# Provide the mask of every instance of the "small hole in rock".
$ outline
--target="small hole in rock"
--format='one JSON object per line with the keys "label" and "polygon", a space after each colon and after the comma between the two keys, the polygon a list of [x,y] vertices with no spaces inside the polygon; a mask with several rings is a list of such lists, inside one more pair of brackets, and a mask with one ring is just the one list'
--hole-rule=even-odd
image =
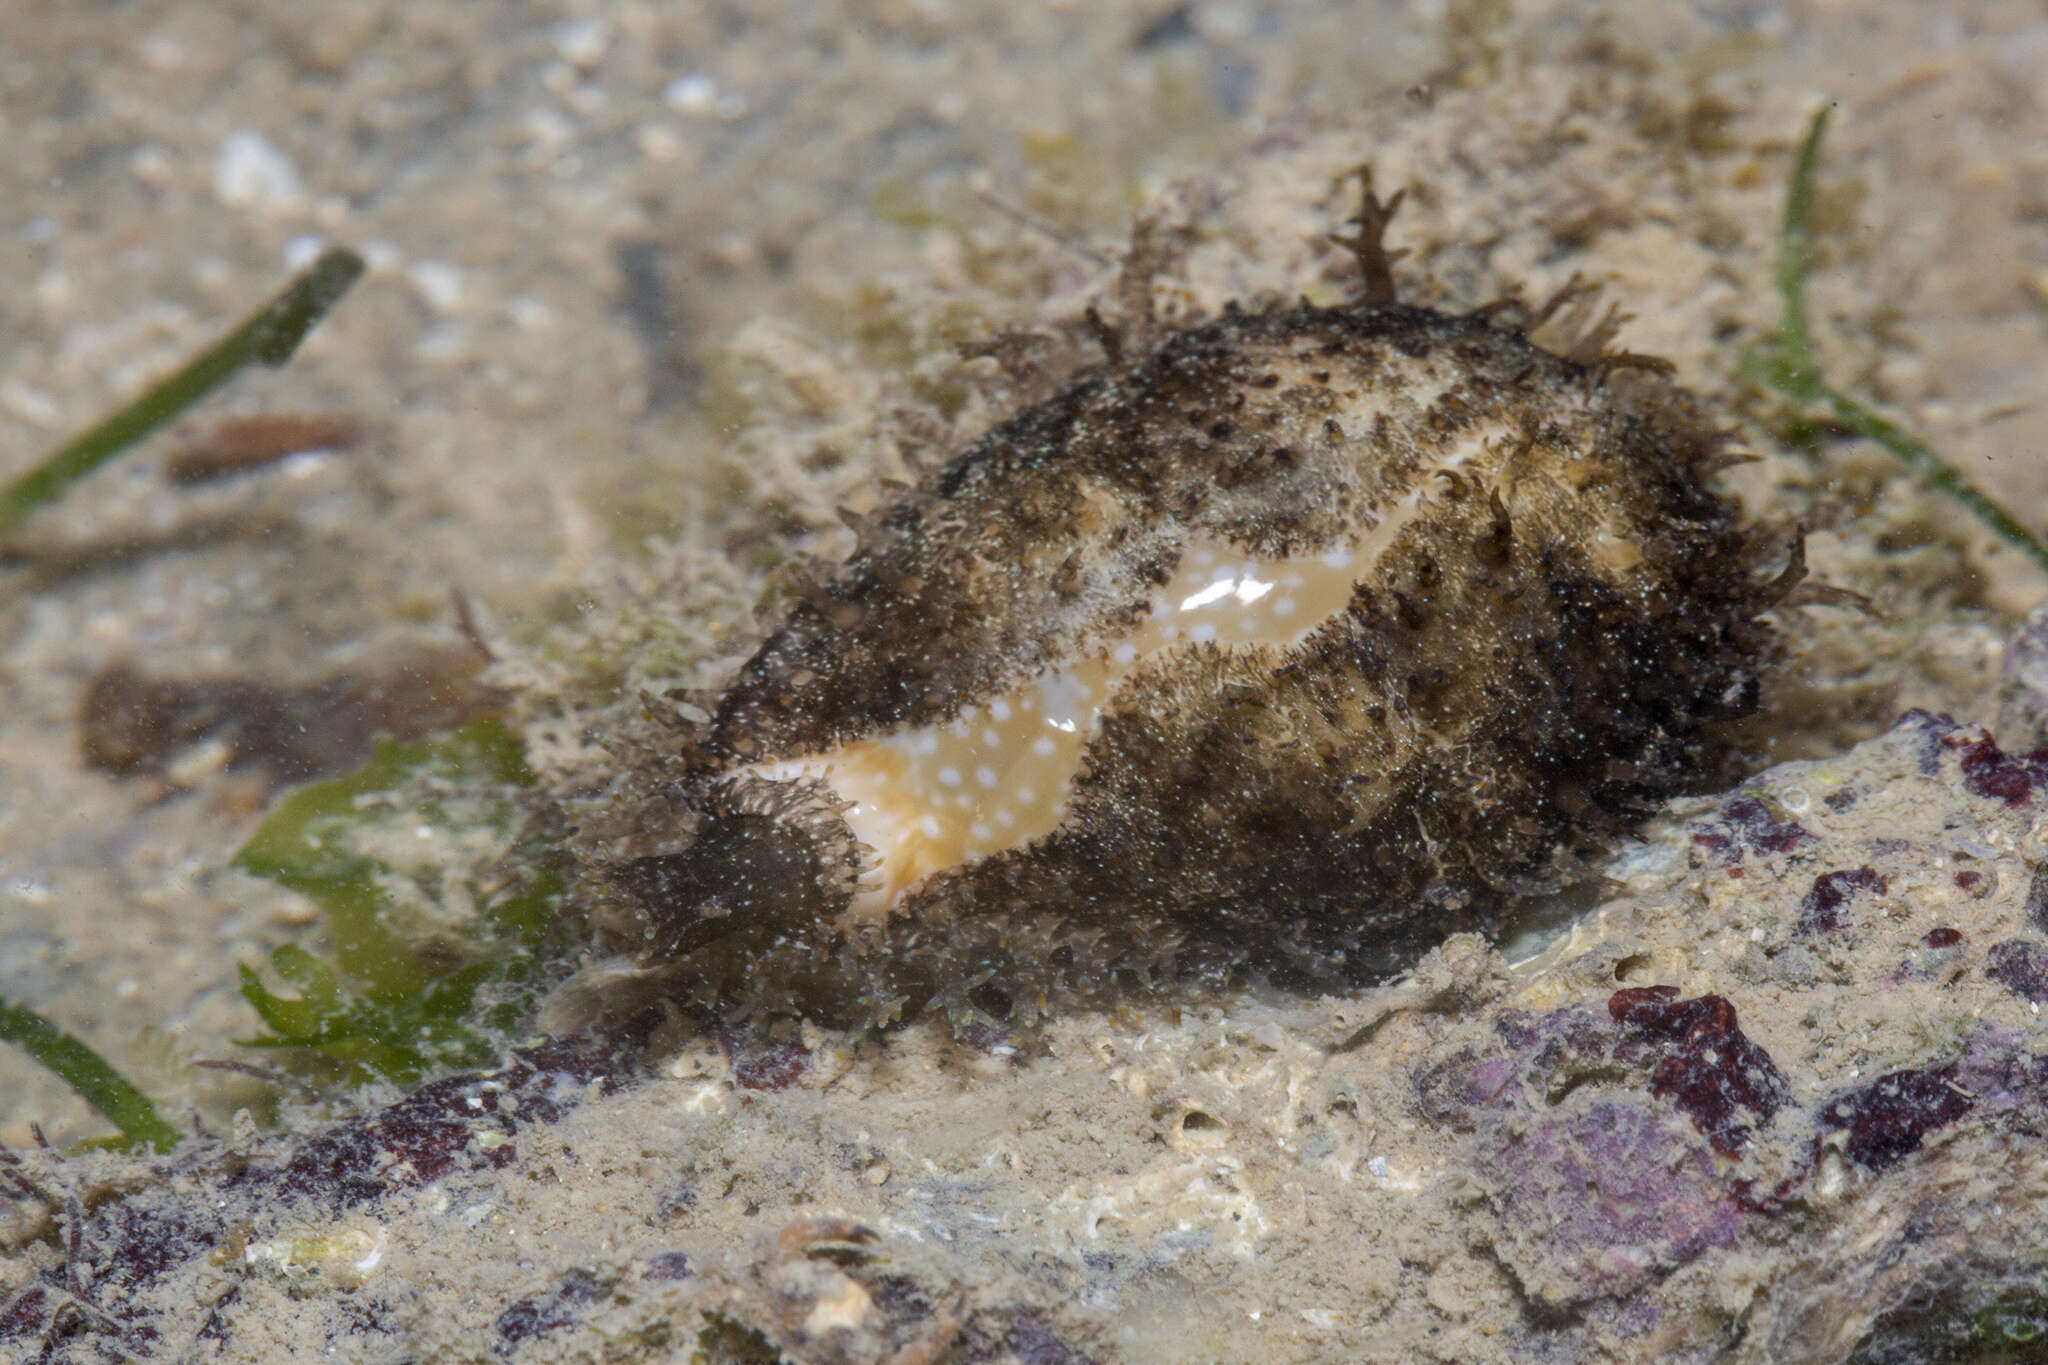
{"label": "small hole in rock", "polygon": [[1625,983],[1633,979],[1644,979],[1650,974],[1653,964],[1651,957],[1645,954],[1635,954],[1616,960],[1613,968],[1614,980]]}

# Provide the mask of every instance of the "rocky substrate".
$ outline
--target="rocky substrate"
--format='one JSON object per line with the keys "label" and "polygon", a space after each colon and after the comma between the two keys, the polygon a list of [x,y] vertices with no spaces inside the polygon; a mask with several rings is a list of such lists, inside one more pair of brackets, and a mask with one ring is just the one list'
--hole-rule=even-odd
{"label": "rocky substrate", "polygon": [[171,1359],[568,1360],[1030,1361],[1350,1358],[1900,1360],[2018,1348],[2044,1327],[2048,1106],[2048,867],[2042,864],[2048,755],[2007,755],[1985,730],[1914,712],[1839,759],[1779,765],[1725,797],[1683,805],[1605,865],[1611,896],[1537,956],[1514,966],[1478,939],[1453,938],[1397,984],[1343,999],[1241,999],[1180,1013],[1066,1017],[1038,1040],[952,1039],[934,1024],[879,1037],[817,1033],[708,1038],[651,1067],[569,1041],[526,1047],[501,1072],[447,1079],[311,1137],[232,1136],[199,1143],[170,1163],[31,1152],[9,1158],[4,1231],[24,1285],[0,1309],[0,1344]]}

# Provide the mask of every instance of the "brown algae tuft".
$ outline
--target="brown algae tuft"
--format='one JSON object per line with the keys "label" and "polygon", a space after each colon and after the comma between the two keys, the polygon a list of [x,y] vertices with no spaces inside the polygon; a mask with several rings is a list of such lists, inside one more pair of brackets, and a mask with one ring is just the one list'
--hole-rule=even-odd
{"label": "brown algae tuft", "polygon": [[1027,1023],[1048,1004],[1179,982],[1357,983],[1397,971],[1451,931],[1481,927],[1559,851],[1612,830],[1716,770],[1713,723],[1750,712],[1775,636],[1759,618],[1797,585],[1801,561],[1745,525],[1708,482],[1730,458],[1726,436],[1652,358],[1607,351],[1614,315],[1556,353],[1528,339],[1569,298],[1450,314],[1399,302],[1383,235],[1390,212],[1366,179],[1350,247],[1364,279],[1354,302],[1224,311],[1155,337],[1144,233],[1128,262],[1121,328],[1091,315],[1107,358],[983,436],[872,515],[846,514],[860,545],[831,575],[802,581],[754,654],[719,694],[676,698],[673,746],[627,767],[583,833],[587,864],[578,897],[600,955],[553,1001],[551,1023],[619,1022],[673,1005],[724,1015],[752,1010],[873,1024],[937,1003],[955,1018]]}

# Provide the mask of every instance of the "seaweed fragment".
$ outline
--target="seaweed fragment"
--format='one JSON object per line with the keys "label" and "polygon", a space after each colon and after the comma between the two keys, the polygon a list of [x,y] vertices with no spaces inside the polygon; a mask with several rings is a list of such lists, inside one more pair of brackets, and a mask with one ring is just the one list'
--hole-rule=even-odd
{"label": "seaweed fragment", "polygon": [[1741,1033],[1733,1005],[1723,997],[1710,994],[1680,1000],[1676,986],[1662,985],[1618,990],[1608,1001],[1612,1019],[1665,1050],[1652,1073],[1652,1095],[1671,1099],[1723,1157],[1738,1156],[1752,1132],[1737,1111],[1745,1111],[1767,1126],[1791,1096],[1787,1079],[1765,1050]]}
{"label": "seaweed fragment", "polygon": [[351,450],[363,439],[364,423],[351,412],[301,414],[277,413],[225,418],[174,451],[164,462],[164,476],[174,483],[195,484],[227,479],[305,452]]}
{"label": "seaweed fragment", "polygon": [[344,773],[371,758],[372,737],[381,731],[401,740],[417,740],[489,714],[502,703],[502,695],[476,679],[488,659],[471,645],[419,647],[377,669],[341,671],[296,687],[236,676],[163,679],[121,662],[106,667],[89,682],[80,705],[80,744],[86,765],[120,775],[160,772],[178,750],[208,739],[220,742],[228,768],[261,767],[275,784],[297,782]]}
{"label": "seaweed fragment", "polygon": [[1737,796],[1712,814],[1688,827],[1691,843],[1721,860],[1728,867],[1742,862],[1746,851],[1762,855],[1789,854],[1815,837],[1795,820],[1782,820],[1763,802],[1752,796]]}
{"label": "seaweed fragment", "polygon": [[1992,946],[1988,954],[1987,975],[2021,998],[2036,1005],[2048,1002],[2048,946],[2024,940],[2006,940]]}
{"label": "seaweed fragment", "polygon": [[86,1044],[64,1031],[35,1011],[0,998],[0,1041],[11,1042],[63,1080],[118,1128],[117,1146],[130,1149],[147,1144],[159,1153],[170,1153],[178,1144],[181,1135],[158,1115],[151,1101]]}
{"label": "seaweed fragment", "polygon": [[1886,889],[1885,879],[1868,865],[1850,869],[1825,872],[1815,878],[1811,889],[1802,900],[1798,928],[1800,934],[1831,933],[1843,927],[1840,911],[1851,899],[1863,895],[1882,895]]}
{"label": "seaweed fragment", "polygon": [[1972,1095],[1955,1083],[1954,1064],[1888,1073],[1866,1086],[1839,1096],[1819,1111],[1816,1127],[1823,1138],[1838,1134],[1843,1155],[1872,1172],[1887,1170],[1918,1150],[1927,1134],[1957,1121],[1975,1107]]}
{"label": "seaweed fragment", "polygon": [[746,1038],[736,1030],[721,1030],[719,1042],[730,1066],[735,1083],[743,1089],[781,1091],[795,1083],[810,1066],[810,1052],[801,1043],[792,1041],[762,1045]]}
{"label": "seaweed fragment", "polygon": [[1958,751],[1965,789],[1978,796],[2002,801],[2011,809],[2023,809],[2028,805],[2034,788],[2048,779],[2048,763],[2039,752],[2017,757],[2008,756],[1982,727],[1971,726],[1959,729],[1942,738],[1944,748]]}
{"label": "seaweed fragment", "polygon": [[275,297],[219,341],[122,408],[44,458],[36,466],[0,490],[0,536],[10,532],[33,511],[60,496],[69,487],[199,401],[251,363],[276,368],[286,363],[315,324],[330,311],[364,271],[364,260],[351,249],[331,247]]}
{"label": "seaweed fragment", "polygon": [[603,1296],[605,1288],[588,1270],[573,1267],[549,1293],[518,1299],[500,1313],[495,1322],[498,1338],[495,1350],[501,1356],[508,1356],[523,1342],[576,1324],[588,1307]]}
{"label": "seaweed fragment", "polygon": [[1823,418],[1884,447],[1923,481],[1957,501],[2000,540],[2048,570],[2048,546],[1924,442],[1827,382],[1813,353],[1804,286],[1812,265],[1811,220],[1820,150],[1832,107],[1824,105],[1812,118],[1796,159],[1787,194],[1774,277],[1783,308],[1778,330],[1744,355],[1738,372],[1788,399],[1787,423],[1804,426]]}
{"label": "seaweed fragment", "polygon": [[[241,990],[267,1029],[245,1045],[279,1050],[286,1062],[353,1086],[377,1077],[409,1084],[431,1070],[484,1064],[496,1054],[493,1038],[516,1026],[527,1010],[544,934],[552,922],[562,878],[541,852],[542,832],[525,822],[520,793],[534,781],[517,738],[499,722],[485,718],[435,739],[406,743],[380,740],[368,765],[349,775],[300,789],[278,805],[235,859],[233,866],[306,895],[323,911],[331,957],[288,943],[272,951],[271,968],[292,993],[274,992],[250,966],[241,966]],[[405,834],[454,837],[471,858],[405,860]]]}

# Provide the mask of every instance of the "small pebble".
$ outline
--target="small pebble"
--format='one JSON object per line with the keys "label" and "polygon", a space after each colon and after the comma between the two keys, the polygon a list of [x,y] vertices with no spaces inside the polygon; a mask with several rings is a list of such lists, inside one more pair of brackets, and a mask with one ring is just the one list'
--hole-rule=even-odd
{"label": "small pebble", "polygon": [[287,155],[258,132],[240,128],[225,136],[215,165],[214,194],[223,204],[235,207],[284,207],[303,197],[303,187],[295,165]]}

